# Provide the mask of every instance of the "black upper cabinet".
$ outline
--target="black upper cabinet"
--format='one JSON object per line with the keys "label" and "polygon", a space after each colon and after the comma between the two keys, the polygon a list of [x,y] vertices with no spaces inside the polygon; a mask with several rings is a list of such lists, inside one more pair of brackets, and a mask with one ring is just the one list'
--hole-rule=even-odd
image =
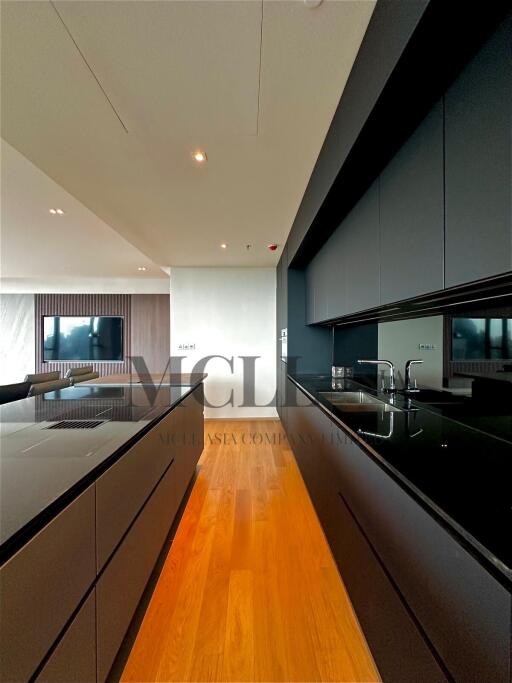
{"label": "black upper cabinet", "polygon": [[350,213],[342,224],[343,236],[343,252],[345,256],[345,299],[344,313],[349,314],[378,306],[380,302],[380,288],[379,275],[380,271],[379,232],[379,180],[376,180]]}
{"label": "black upper cabinet", "polygon": [[310,263],[307,269],[307,322],[312,323],[338,317],[379,305],[379,196],[377,180],[370,188]]}
{"label": "black upper cabinet", "polygon": [[443,132],[443,103],[439,101],[381,174],[380,182],[381,274],[381,304],[386,304],[442,289],[444,284],[444,243]]}
{"label": "black upper cabinet", "polygon": [[448,287],[498,274],[510,270],[512,258],[511,199],[511,176],[512,64],[510,41],[512,22],[510,16],[470,63],[445,94],[446,204],[446,286]]}

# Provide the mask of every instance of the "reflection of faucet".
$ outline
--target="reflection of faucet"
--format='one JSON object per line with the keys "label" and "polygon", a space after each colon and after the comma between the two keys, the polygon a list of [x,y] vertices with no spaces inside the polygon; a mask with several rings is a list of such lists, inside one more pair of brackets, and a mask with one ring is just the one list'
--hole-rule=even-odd
{"label": "reflection of faucet", "polygon": [[418,392],[419,390],[416,385],[416,379],[413,387],[411,379],[411,366],[414,364],[422,364],[424,360],[418,359],[412,359],[406,361],[405,368],[405,381],[404,392],[409,393]]}
{"label": "reflection of faucet", "polygon": [[394,367],[393,363],[387,360],[371,360],[361,359],[357,360],[358,364],[368,364],[379,365],[383,364],[389,366],[389,373],[390,377],[389,388],[384,388],[384,391],[391,393],[394,393],[396,390],[394,374]]}
{"label": "reflection of faucet", "polygon": [[414,425],[415,432],[412,428],[411,422],[416,422],[417,412],[413,412],[409,411],[410,412],[405,412],[405,422],[406,434],[409,438],[413,438],[423,432],[423,428]]}
{"label": "reflection of faucet", "polygon": [[358,429],[358,433],[362,435],[371,437],[379,439],[388,439],[393,436],[394,428],[394,415],[393,411],[388,413],[390,419],[389,422],[389,429],[388,434],[382,434],[368,431],[360,429]]}

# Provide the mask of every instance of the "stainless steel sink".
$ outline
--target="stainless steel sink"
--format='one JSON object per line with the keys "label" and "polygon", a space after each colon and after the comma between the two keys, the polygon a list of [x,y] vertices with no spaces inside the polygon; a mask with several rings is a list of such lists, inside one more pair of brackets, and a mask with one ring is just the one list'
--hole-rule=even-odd
{"label": "stainless steel sink", "polygon": [[399,409],[386,403],[363,391],[358,391],[348,392],[320,392],[320,396],[336,406],[340,411],[353,412],[400,412]]}

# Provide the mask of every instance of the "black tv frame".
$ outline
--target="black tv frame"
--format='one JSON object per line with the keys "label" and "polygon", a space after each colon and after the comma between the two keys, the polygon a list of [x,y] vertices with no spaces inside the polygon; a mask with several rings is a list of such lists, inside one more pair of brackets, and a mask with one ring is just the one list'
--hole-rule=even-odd
{"label": "black tv frame", "polygon": [[[90,314],[45,314],[41,316],[40,324],[41,326],[41,359],[42,363],[69,364],[95,364],[116,363],[121,364],[125,363],[125,316],[116,314],[102,314],[98,315]],[[118,318],[122,320],[122,358],[119,360],[97,360],[93,359],[69,360],[45,360],[44,337],[44,322],[45,318],[89,318]]]}

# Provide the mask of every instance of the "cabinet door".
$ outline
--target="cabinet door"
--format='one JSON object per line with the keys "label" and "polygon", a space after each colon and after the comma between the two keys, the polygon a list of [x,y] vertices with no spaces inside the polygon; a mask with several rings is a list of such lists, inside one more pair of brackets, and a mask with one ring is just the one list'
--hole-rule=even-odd
{"label": "cabinet door", "polygon": [[7,682],[28,680],[44,658],[96,577],[95,556],[95,533],[94,486],[91,486],[59,514],[10,559],[0,569],[0,607],[1,623],[0,680]]}
{"label": "cabinet door", "polygon": [[97,569],[101,569],[142,507],[171,461],[176,455],[177,448],[169,437],[175,430],[177,406],[145,435],[99,478],[96,484],[97,556]]}
{"label": "cabinet door", "polygon": [[286,244],[282,256],[281,290],[282,290],[282,318],[281,327],[278,331],[280,332],[280,329],[288,327],[288,248]]}
{"label": "cabinet door", "polygon": [[327,537],[356,613],[383,680],[395,683],[446,683],[450,680],[439,664],[391,582],[344,500],[338,494],[336,502],[337,506],[336,528],[327,532]]}
{"label": "cabinet door", "polygon": [[175,488],[173,462],[165,474],[99,578],[96,586],[97,606],[97,660],[98,682],[103,683],[106,679],[154,566],[171,525],[174,517],[174,492]]}
{"label": "cabinet door", "polygon": [[473,557],[353,441],[348,440],[337,448],[338,476],[332,479],[337,479],[340,492],[372,547],[454,679],[461,683],[471,683],[476,680],[506,683],[510,680],[510,649],[511,595]]}
{"label": "cabinet door", "polygon": [[379,181],[377,180],[360,200],[345,219],[339,229],[342,233],[345,276],[345,302],[344,313],[348,314],[379,306],[380,302],[380,259],[379,210]]}
{"label": "cabinet door", "polygon": [[381,253],[380,260],[381,304],[386,304],[442,289],[444,285],[444,217],[443,134],[443,103],[439,101],[383,171],[380,178],[380,207]]}
{"label": "cabinet door", "polygon": [[307,323],[321,322],[345,314],[345,282],[346,278],[345,271],[345,257],[343,239],[340,226],[315,256],[308,266],[306,271],[307,303]]}
{"label": "cabinet door", "polygon": [[510,37],[512,30],[512,19],[506,21],[470,63],[446,93],[445,103],[446,191],[446,286],[452,286],[498,274],[511,269],[512,236],[511,231],[511,169],[512,69],[510,54]]}
{"label": "cabinet door", "polygon": [[36,679],[34,683],[94,683],[96,679],[96,634],[95,601],[95,590],[93,589],[68,628]]}

